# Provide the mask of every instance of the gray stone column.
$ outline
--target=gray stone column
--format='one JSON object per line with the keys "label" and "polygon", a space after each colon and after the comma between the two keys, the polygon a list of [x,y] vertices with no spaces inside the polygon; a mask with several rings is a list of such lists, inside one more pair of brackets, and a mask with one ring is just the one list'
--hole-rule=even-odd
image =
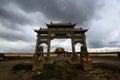
{"label": "gray stone column", "polygon": [[34,55],[35,57],[38,53],[38,47],[40,43],[40,37],[38,33],[37,36],[37,37],[35,50],[35,55]]}
{"label": "gray stone column", "polygon": [[120,57],[120,52],[118,52],[118,57]]}
{"label": "gray stone column", "polygon": [[35,52],[33,65],[32,70],[32,75],[36,75],[41,74],[41,69],[42,71],[44,61],[43,56],[43,46],[40,46],[40,35],[38,33],[37,38],[36,45]]}
{"label": "gray stone column", "polygon": [[75,43],[73,38],[71,39],[72,45],[72,53],[75,53]]}
{"label": "gray stone column", "polygon": [[74,33],[72,31],[71,35],[72,35],[71,39],[72,47],[72,52],[74,55],[75,51],[75,44]]}
{"label": "gray stone column", "polygon": [[51,41],[50,36],[51,35],[49,30],[48,35],[47,46],[48,46],[47,49],[47,57],[51,56],[50,55],[50,45]]}
{"label": "gray stone column", "polygon": [[82,36],[82,40],[83,46],[81,46],[81,60],[80,61],[82,65],[83,70],[88,71],[93,70],[92,63],[90,59],[91,59],[89,56],[89,54],[87,50],[86,39],[86,38],[85,34],[81,34],[84,36]]}
{"label": "gray stone column", "polygon": [[47,46],[48,44],[47,51],[47,57],[51,56],[50,55],[50,39],[48,39]]}
{"label": "gray stone column", "polygon": [[75,40],[74,33],[72,31],[72,36],[71,40],[72,44],[72,53],[71,60],[73,61],[77,61],[78,59],[78,57],[76,53],[75,52]]}
{"label": "gray stone column", "polygon": [[83,35],[83,39],[82,37],[83,41],[83,46],[87,48],[86,39],[86,37],[84,33]]}

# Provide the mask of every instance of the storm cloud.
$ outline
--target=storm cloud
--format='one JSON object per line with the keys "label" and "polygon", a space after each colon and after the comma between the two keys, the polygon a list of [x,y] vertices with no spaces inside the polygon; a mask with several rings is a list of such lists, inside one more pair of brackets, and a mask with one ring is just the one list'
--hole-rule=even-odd
{"label": "storm cloud", "polygon": [[23,9],[24,11],[31,12],[37,12],[39,11],[43,13],[49,20],[54,20],[55,22],[55,20],[63,22],[70,22],[70,21],[78,24],[82,24],[90,20],[94,17],[95,17],[95,13],[96,9],[99,9],[101,4],[100,3],[99,1],[95,0],[73,0],[75,1],[71,0],[41,0],[43,1],[39,0],[19,0],[15,2],[21,7],[19,8]]}
{"label": "storm cloud", "polygon": [[[0,0],[0,42],[12,43],[16,42],[18,45],[20,40],[21,41],[25,44],[26,42],[26,45],[21,44],[19,45],[23,45],[21,49],[19,47],[19,50],[24,51],[27,49],[29,50],[26,51],[33,51],[34,53],[34,50],[36,35],[33,29],[39,29],[40,27],[45,28],[45,23],[54,22],[68,22],[77,23],[77,27],[89,28],[89,30],[87,33],[87,38],[88,48],[95,48],[114,47],[120,47],[119,45],[120,41],[119,42],[120,37],[119,35],[120,31],[118,27],[120,26],[119,20],[118,16],[120,16],[119,13],[120,13],[119,4],[117,0],[109,2],[111,1],[107,0],[99,0],[101,1],[95,0]],[[4,43],[4,47],[0,47],[0,48],[6,49],[6,53],[10,51],[7,48],[9,47],[5,44]],[[70,44],[66,42],[69,40],[65,40],[64,42],[66,44]],[[14,50],[17,49],[14,47],[10,47]],[[58,45],[53,45],[53,47],[56,47]],[[0,46],[3,46],[3,44],[0,44]],[[54,42],[57,43],[57,42],[58,41]],[[65,46],[64,44],[62,45]],[[28,47],[30,48],[25,48]]]}

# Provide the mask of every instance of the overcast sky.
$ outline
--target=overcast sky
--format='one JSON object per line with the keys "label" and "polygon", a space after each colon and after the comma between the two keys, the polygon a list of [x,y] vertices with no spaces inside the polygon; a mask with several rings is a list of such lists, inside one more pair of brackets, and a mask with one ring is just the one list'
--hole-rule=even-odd
{"label": "overcast sky", "polygon": [[[120,51],[120,1],[118,0],[0,0],[0,52],[34,52],[35,45],[36,41],[36,34],[33,30],[33,29],[46,28],[46,27],[45,23],[56,22],[68,22],[77,23],[76,27],[89,28],[89,31],[86,33],[87,37],[87,42],[88,50],[92,52],[95,51]],[[51,51],[55,51],[54,50],[57,46],[61,46],[65,48],[66,50],[71,51],[71,46],[70,42],[71,42],[69,39],[65,40],[67,39],[61,40],[55,39],[51,41],[52,45],[51,47]],[[79,51],[79,45],[81,44],[77,44],[76,47],[76,51]],[[45,48],[47,47],[45,44]]]}

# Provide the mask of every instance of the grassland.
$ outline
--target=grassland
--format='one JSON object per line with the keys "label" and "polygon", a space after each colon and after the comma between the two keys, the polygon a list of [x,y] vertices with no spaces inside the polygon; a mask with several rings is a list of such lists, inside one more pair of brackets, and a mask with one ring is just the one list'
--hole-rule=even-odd
{"label": "grassland", "polygon": [[[92,58],[94,65],[94,66],[96,70],[91,72],[82,72],[80,68],[80,65],[78,64],[74,65],[68,64],[70,63],[66,64],[65,62],[64,66],[59,65],[55,63],[56,64],[51,64],[47,65],[47,63],[44,67],[44,70],[42,74],[42,76],[37,76],[33,78],[30,77],[32,63],[31,65],[30,63],[32,59],[33,58],[15,58],[11,60],[11,59],[0,61],[0,80],[105,80],[106,77],[106,80],[120,80],[120,76],[119,78],[120,72],[120,63],[119,65],[120,58],[114,56],[112,57],[113,56],[108,57],[104,56],[106,57],[101,56],[103,57],[92,57]],[[97,64],[98,63],[100,64]],[[41,78],[43,79],[40,79]]]}

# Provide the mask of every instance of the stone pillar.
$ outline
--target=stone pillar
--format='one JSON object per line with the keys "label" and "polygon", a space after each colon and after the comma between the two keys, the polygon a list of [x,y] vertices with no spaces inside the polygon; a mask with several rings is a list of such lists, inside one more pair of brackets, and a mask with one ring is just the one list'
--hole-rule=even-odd
{"label": "stone pillar", "polygon": [[92,63],[92,61],[90,57],[89,58],[89,54],[87,50],[86,39],[86,37],[84,33],[83,36],[82,40],[83,46],[81,46],[81,57],[80,61],[82,65],[82,67],[84,71],[88,71],[93,70]]}
{"label": "stone pillar", "polygon": [[120,57],[120,53],[118,51],[118,57]]}
{"label": "stone pillar", "polygon": [[76,53],[75,52],[75,42],[74,33],[72,31],[72,36],[71,40],[72,44],[72,58],[71,56],[72,61],[77,61],[78,59],[78,57]]}
{"label": "stone pillar", "polygon": [[43,46],[40,46],[40,36],[38,34],[37,37],[36,46],[34,60],[32,70],[32,75],[36,75],[41,74],[41,69],[42,71],[44,61],[43,54]]}
{"label": "stone pillar", "polygon": [[38,49],[38,54],[37,54],[35,59],[34,60],[32,71],[32,75],[37,75],[41,74],[41,72],[43,68],[44,63],[43,52],[43,47],[41,45]]}
{"label": "stone pillar", "polygon": [[40,44],[40,37],[38,33],[37,37],[35,50],[35,56],[34,54],[35,58],[38,53],[38,47]]}
{"label": "stone pillar", "polygon": [[51,56],[50,55],[50,39],[48,39],[47,46],[48,44],[47,53],[47,57]]}
{"label": "stone pillar", "polygon": [[87,50],[86,38],[85,34],[82,34],[82,41],[84,48],[85,46]]}
{"label": "stone pillar", "polygon": [[74,38],[71,39],[72,45],[72,52],[74,55],[75,51],[75,43]]}
{"label": "stone pillar", "polygon": [[50,55],[50,41],[51,43],[50,37],[51,33],[50,35],[50,31],[49,30],[48,35],[47,46],[48,44],[47,51],[47,57],[51,56]]}

